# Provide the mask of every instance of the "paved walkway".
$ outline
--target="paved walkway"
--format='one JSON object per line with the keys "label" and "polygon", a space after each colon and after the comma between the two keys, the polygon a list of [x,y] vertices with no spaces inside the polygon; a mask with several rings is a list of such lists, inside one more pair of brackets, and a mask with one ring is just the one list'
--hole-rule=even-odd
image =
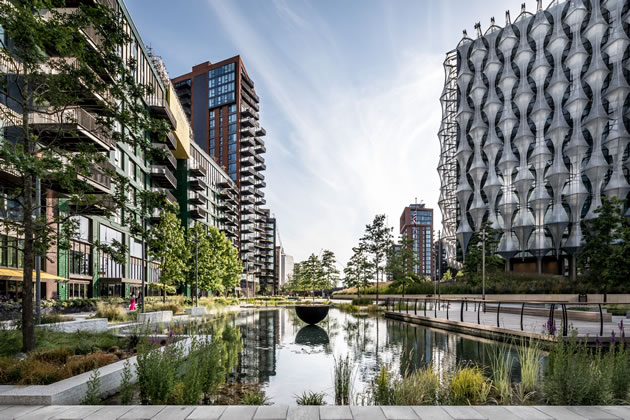
{"label": "paved walkway", "polygon": [[293,406],[274,405],[270,406],[43,406],[0,406],[0,419],[5,420],[49,419],[70,420],[84,419],[88,420],[113,420],[117,419],[134,420],[300,420],[435,420],[439,419],[480,420],[484,419],[493,420],[539,420],[630,419],[630,407],[623,406],[581,407],[535,406],[378,406]]}
{"label": "paved walkway", "polygon": [[[470,302],[463,312],[463,322],[472,326],[481,326],[497,328],[497,312],[478,312],[474,310],[474,305]],[[594,338],[600,336],[600,324],[599,319],[593,322],[580,320],[568,319],[569,333],[572,329],[577,330],[578,336]],[[548,320],[548,316],[523,315],[523,331],[528,333],[547,334],[545,327]],[[501,312],[499,316],[499,328],[505,329],[517,332],[521,331],[521,320],[520,313],[507,313]],[[619,321],[623,319],[627,321],[625,317],[613,316],[611,322],[604,322],[602,337],[610,337],[613,330],[617,340],[622,336],[619,328]],[[448,319],[455,322],[461,322],[460,304],[452,302],[449,308]],[[432,306],[430,311],[427,307],[426,317],[447,320],[447,312],[443,305],[437,312],[437,317]],[[562,334],[561,311],[557,306],[554,312],[557,334]],[[396,309],[396,313],[413,316],[414,312],[413,302],[410,302],[410,306],[408,311],[403,308],[402,310]],[[417,312],[417,316],[425,316],[419,302]],[[520,312],[520,304],[515,306]],[[627,326],[630,327],[630,321]]]}

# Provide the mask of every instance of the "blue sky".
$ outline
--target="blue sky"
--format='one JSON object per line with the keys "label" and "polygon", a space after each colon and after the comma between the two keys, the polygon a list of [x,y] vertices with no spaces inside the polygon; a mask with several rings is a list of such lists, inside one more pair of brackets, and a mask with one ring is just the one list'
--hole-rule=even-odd
{"label": "blue sky", "polygon": [[[441,214],[438,207],[439,181],[436,169],[439,158],[438,130],[441,117],[439,99],[444,79],[442,64],[446,52],[456,47],[464,28],[474,37],[473,23],[480,21],[485,31],[493,15],[502,26],[506,9],[510,9],[513,20],[519,14],[521,1],[513,0],[194,0],[177,1],[152,0],[127,0],[127,5],[144,41],[162,56],[172,78],[189,71],[192,66],[207,61],[216,62],[240,53],[261,99],[261,123],[266,129],[267,205],[276,216],[282,242],[286,252],[301,260],[323,248],[334,250],[343,265],[374,214],[385,213],[397,236],[402,209],[416,198],[434,209],[436,231],[441,228]],[[528,10],[535,10],[535,1],[528,0]]]}

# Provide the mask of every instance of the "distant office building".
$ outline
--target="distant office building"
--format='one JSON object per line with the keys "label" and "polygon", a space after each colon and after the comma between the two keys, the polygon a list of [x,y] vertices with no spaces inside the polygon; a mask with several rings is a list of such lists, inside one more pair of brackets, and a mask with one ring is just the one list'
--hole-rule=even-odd
{"label": "distant office building", "polygon": [[241,258],[244,265],[244,273],[241,287],[248,289],[251,296],[262,278],[269,279],[269,253],[267,237],[267,216],[263,207],[266,203],[263,190],[266,185],[263,172],[266,168],[263,156],[266,150],[262,137],[266,135],[266,130],[259,125],[259,98],[254,89],[254,83],[248,75],[240,55],[215,63],[206,62],[193,67],[191,72],[172,79],[183,107],[191,122],[194,134],[194,143],[214,159],[235,183],[239,191],[237,216],[239,224],[238,243]]}
{"label": "distant office building", "polygon": [[294,260],[293,256],[286,254],[282,247],[277,247],[277,251],[279,255],[278,274],[278,288],[280,289],[289,282],[293,274],[294,266]]}
{"label": "distant office building", "polygon": [[630,189],[628,167],[629,161],[628,146],[630,142],[628,104],[630,89],[627,75],[629,35],[627,30],[628,0],[590,1],[554,1],[545,9],[539,0],[534,14],[525,10],[524,4],[518,17],[512,22],[508,11],[503,28],[493,22],[484,33],[477,23],[475,40],[465,34],[455,49],[448,53],[444,66],[446,77],[442,98],[443,119],[439,134],[441,154],[438,170],[441,178],[440,202],[449,263],[464,260],[472,233],[478,232],[485,221],[501,232],[498,254],[504,258],[507,270],[560,274],[568,267],[573,279],[576,275],[576,255],[582,245],[584,223],[595,218],[603,195],[618,197],[627,202]]}
{"label": "distant office building", "polygon": [[433,258],[433,209],[426,208],[424,204],[411,204],[405,208],[400,218],[400,234],[413,240],[413,248],[414,254],[419,263],[413,267],[413,271],[420,276],[428,276],[432,279],[434,275]]}

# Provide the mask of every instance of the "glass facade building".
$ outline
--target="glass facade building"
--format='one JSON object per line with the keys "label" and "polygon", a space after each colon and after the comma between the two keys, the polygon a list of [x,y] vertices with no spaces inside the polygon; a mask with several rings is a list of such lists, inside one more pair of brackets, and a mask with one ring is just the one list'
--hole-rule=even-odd
{"label": "glass facade building", "polygon": [[441,201],[448,265],[456,265],[465,258],[470,237],[487,221],[501,233],[498,254],[504,258],[507,270],[576,275],[576,256],[582,243],[582,232],[586,223],[596,217],[602,196],[619,197],[627,203],[630,183],[628,144],[630,144],[628,62],[630,40],[627,28],[629,16],[628,2],[621,0],[575,1],[552,2],[546,9],[539,0],[536,11],[530,13],[523,8],[513,23],[507,11],[505,26],[491,25],[484,33],[478,23],[476,38],[472,39],[465,34],[455,50],[448,53],[444,65],[446,76],[442,99],[443,119],[439,134],[441,154],[438,170],[441,178]]}
{"label": "glass facade building", "polygon": [[424,204],[412,204],[405,208],[400,218],[400,233],[401,235],[412,239],[412,247],[417,264],[414,267],[414,272],[421,277],[427,276],[431,278],[434,278],[433,255],[433,210],[424,206]]}

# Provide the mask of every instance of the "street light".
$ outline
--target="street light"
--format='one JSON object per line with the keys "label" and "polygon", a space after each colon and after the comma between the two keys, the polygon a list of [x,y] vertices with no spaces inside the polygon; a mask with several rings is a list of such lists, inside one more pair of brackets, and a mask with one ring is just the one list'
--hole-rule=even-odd
{"label": "street light", "polygon": [[485,243],[487,235],[486,231],[484,226],[481,232],[482,242],[482,300],[486,301],[485,300]]}

